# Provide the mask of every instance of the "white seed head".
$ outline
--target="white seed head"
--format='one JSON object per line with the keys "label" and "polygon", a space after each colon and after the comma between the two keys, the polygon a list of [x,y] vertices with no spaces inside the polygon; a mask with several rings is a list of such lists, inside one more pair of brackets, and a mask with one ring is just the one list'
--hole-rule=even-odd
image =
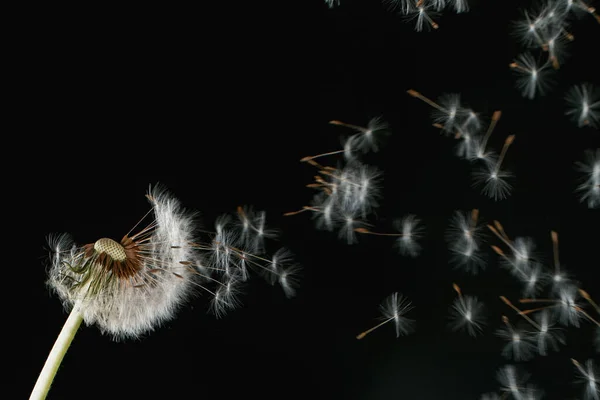
{"label": "white seed head", "polygon": [[193,215],[182,210],[178,201],[160,187],[153,187],[147,195],[154,213],[154,221],[137,233],[124,236],[120,242],[107,238],[101,238],[94,243],[82,246],[76,246],[66,234],[52,238],[50,244],[55,252],[51,259],[48,284],[60,297],[67,309],[78,305],[87,325],[96,324],[103,333],[110,334],[114,339],[135,338],[152,330],[162,323],[172,318],[176,310],[185,300],[190,292],[197,274],[193,266],[198,257],[193,247]]}

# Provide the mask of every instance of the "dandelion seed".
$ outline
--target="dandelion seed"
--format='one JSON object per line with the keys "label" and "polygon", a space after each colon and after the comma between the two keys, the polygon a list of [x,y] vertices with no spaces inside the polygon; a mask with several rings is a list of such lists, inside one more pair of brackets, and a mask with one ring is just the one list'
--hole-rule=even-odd
{"label": "dandelion seed", "polygon": [[473,173],[474,186],[482,186],[481,193],[497,201],[504,199],[510,195],[513,186],[505,180],[513,176],[512,174],[506,171],[501,170],[502,163],[509,146],[514,142],[515,135],[510,135],[505,141],[503,148],[497,161],[494,163],[487,164]]}
{"label": "dandelion seed", "polygon": [[550,86],[551,82],[550,79],[551,77],[548,70],[550,63],[548,62],[540,65],[529,52],[520,55],[509,65],[517,74],[516,86],[520,89],[523,96],[532,99],[538,94],[543,95]]}
{"label": "dandelion seed", "polygon": [[495,111],[492,116],[491,122],[485,134],[481,139],[479,138],[475,139],[475,151],[473,155],[475,159],[483,161],[487,163],[493,163],[493,153],[487,150],[487,145],[489,138],[494,130],[501,116],[501,111]]}
{"label": "dandelion seed", "polygon": [[534,243],[530,238],[525,238],[517,237],[514,241],[509,238],[499,221],[494,220],[493,225],[487,224],[488,228],[511,250],[511,256],[506,255],[499,247],[492,245],[492,249],[503,258],[502,266],[506,268],[521,281],[525,283],[530,288],[526,288],[526,292],[533,293],[537,292],[536,286],[542,284],[545,279],[540,279],[540,268],[535,261],[535,256],[533,255]]}
{"label": "dandelion seed", "polygon": [[507,341],[502,350],[502,355],[507,358],[516,361],[527,361],[533,357],[533,347],[531,339],[526,330],[518,327],[514,327],[506,316],[503,316],[502,319],[505,325],[505,326],[496,331],[496,335]]}
{"label": "dandelion seed", "polygon": [[587,314],[578,303],[578,289],[573,285],[566,285],[559,290],[557,299],[520,299],[520,302],[525,304],[536,303],[545,303],[548,305],[538,309],[535,311],[551,308],[557,311],[559,320],[561,324],[566,326],[571,325],[579,328],[579,321],[585,317],[599,326],[600,324]]}
{"label": "dandelion seed", "polygon": [[380,236],[392,236],[397,238],[395,245],[403,256],[417,257],[421,251],[421,247],[418,241],[422,236],[422,230],[420,226],[420,221],[415,215],[409,214],[394,222],[395,229],[400,231],[400,233],[387,233],[375,232],[363,227],[354,229],[356,233],[368,234]]}
{"label": "dandelion seed", "polygon": [[434,123],[440,124],[444,132],[449,133],[455,130],[457,119],[462,115],[462,109],[460,105],[460,94],[448,94],[442,95],[437,103],[424,96],[420,93],[412,89],[411,89],[406,92],[413,97],[418,98],[434,108],[433,117]]}
{"label": "dandelion seed", "polygon": [[501,390],[505,395],[512,394],[515,399],[522,399],[525,389],[524,385],[529,378],[529,374],[519,369],[514,365],[508,364],[497,371],[497,379],[501,385]]}
{"label": "dandelion seed", "polygon": [[357,133],[351,137],[352,141],[352,146],[364,152],[370,151],[377,152],[379,148],[378,144],[385,136],[389,135],[390,131],[389,123],[384,120],[380,115],[369,120],[367,127],[363,127],[346,123],[339,121],[330,121],[331,124],[348,127],[356,131]]}
{"label": "dandelion seed", "polygon": [[583,203],[587,203],[588,208],[592,209],[600,207],[600,148],[594,150],[586,150],[584,154],[584,162],[576,162],[576,169],[585,175],[581,178],[582,183],[577,186],[576,191],[580,196],[580,201]]}
{"label": "dandelion seed", "polygon": [[568,275],[561,267],[559,256],[558,234],[555,231],[551,231],[551,236],[553,247],[553,256],[554,270],[550,278],[552,285],[552,290],[555,292],[560,292],[561,289],[567,285],[570,285],[572,282]]}
{"label": "dandelion seed", "polygon": [[424,29],[438,29],[439,26],[433,19],[437,17],[438,13],[434,11],[436,5],[428,3],[426,0],[417,0],[414,8],[409,9],[406,14],[407,16],[405,19],[408,21],[415,20],[415,30],[420,33]]}
{"label": "dandelion seed", "polygon": [[479,213],[478,209],[473,209],[470,213],[466,213],[455,211],[445,235],[448,243],[451,254],[450,262],[454,265],[455,268],[460,268],[469,273],[476,274],[485,268],[486,262],[485,255],[481,249],[481,243],[483,239],[480,227],[477,225]]}
{"label": "dandelion seed", "polygon": [[454,284],[453,287],[458,295],[453,304],[450,311],[450,326],[453,331],[465,330],[472,336],[476,336],[482,332],[485,325],[485,315],[484,317],[485,308],[483,304],[479,301],[477,297],[471,296],[463,296],[458,285]]}
{"label": "dandelion seed", "polygon": [[596,374],[594,363],[592,359],[586,360],[585,367],[575,359],[570,359],[576,368],[578,374],[577,377],[576,382],[584,385],[583,396],[584,400],[600,400],[600,375]]}
{"label": "dandelion seed", "polygon": [[545,356],[548,354],[548,350],[551,349],[555,351],[559,351],[559,344],[565,345],[565,339],[564,330],[557,326],[551,313],[546,309],[535,315],[535,317],[540,328],[534,333],[537,338],[537,348],[540,355]]}
{"label": "dandelion seed", "polygon": [[541,48],[545,43],[543,30],[549,22],[548,17],[540,13],[536,16],[531,16],[529,11],[523,11],[523,19],[513,22],[512,25],[513,30],[511,34],[518,38],[521,43],[522,44],[527,47],[537,47]]}
{"label": "dandelion seed", "polygon": [[461,13],[470,11],[469,10],[469,8],[467,0],[453,0],[453,6],[456,13]]}
{"label": "dandelion seed", "polygon": [[565,98],[567,106],[567,111],[564,113],[572,118],[570,119],[580,127],[589,126],[596,129],[600,128],[600,89],[589,83],[584,83],[582,84],[572,86],[567,93]]}
{"label": "dandelion seed", "polygon": [[386,298],[380,306],[383,321],[379,324],[359,334],[356,338],[360,340],[373,331],[386,324],[392,321],[394,321],[396,332],[396,337],[403,335],[408,335],[414,331],[414,320],[407,318],[405,315],[414,308],[409,300],[401,294],[397,292],[394,292]]}

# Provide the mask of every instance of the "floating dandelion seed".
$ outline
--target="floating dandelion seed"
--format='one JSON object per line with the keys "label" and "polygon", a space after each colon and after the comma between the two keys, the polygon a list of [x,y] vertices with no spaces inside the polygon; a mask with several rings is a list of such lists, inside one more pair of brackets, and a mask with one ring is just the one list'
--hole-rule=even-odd
{"label": "floating dandelion seed", "polygon": [[435,4],[431,4],[428,0],[417,0],[414,5],[414,6],[407,10],[405,20],[410,21],[415,20],[415,30],[420,33],[424,28],[428,30],[430,29],[438,29],[439,25],[432,19],[435,18],[440,14],[434,9],[436,8]]}
{"label": "floating dandelion seed", "polygon": [[485,306],[474,296],[463,296],[461,291],[458,285],[453,284],[454,289],[458,295],[453,304],[450,310],[450,326],[453,331],[465,330],[472,336],[476,336],[482,332],[485,325]]}
{"label": "floating dandelion seed", "polygon": [[523,399],[525,392],[525,384],[529,378],[529,374],[516,366],[511,364],[502,367],[497,373],[497,379],[501,386],[501,390],[504,394],[500,397],[505,399],[507,395],[511,394],[516,399]]}
{"label": "floating dandelion seed", "polygon": [[491,122],[485,134],[480,138],[476,138],[474,141],[474,146],[475,150],[471,157],[475,159],[483,161],[487,163],[493,162],[493,153],[487,150],[487,145],[489,138],[494,130],[501,116],[501,111],[495,111],[492,116]]}
{"label": "floating dandelion seed", "polygon": [[504,199],[510,195],[512,188],[511,184],[507,182],[507,178],[514,176],[509,172],[501,170],[502,163],[509,147],[514,141],[515,135],[509,135],[506,140],[497,161],[485,164],[485,166],[477,170],[473,174],[474,186],[481,186],[481,193],[496,201]]}
{"label": "floating dandelion seed", "polygon": [[390,124],[380,116],[369,119],[367,127],[364,127],[350,124],[335,120],[329,121],[330,124],[342,126],[350,128],[358,133],[353,134],[348,141],[349,146],[365,152],[371,151],[376,152],[379,150],[378,142],[390,133]]}
{"label": "floating dandelion seed", "polygon": [[405,315],[414,308],[409,300],[401,294],[397,292],[394,292],[386,298],[380,306],[383,322],[359,334],[356,338],[360,340],[373,331],[382,326],[392,321],[394,321],[396,332],[396,337],[412,333],[414,329],[414,320],[408,319]]}
{"label": "floating dandelion seed", "polygon": [[600,400],[600,375],[596,374],[594,363],[592,359],[588,359],[585,364],[585,368],[581,363],[574,359],[570,359],[576,368],[578,374],[576,382],[583,384],[584,388],[583,392],[583,396],[584,400]]}
{"label": "floating dandelion seed", "polygon": [[505,326],[497,330],[496,334],[507,342],[502,349],[502,355],[507,358],[516,361],[527,361],[533,357],[533,350],[534,348],[531,335],[523,328],[513,326],[507,317],[503,315],[502,320]]}
{"label": "floating dandelion seed", "polygon": [[536,341],[538,353],[543,356],[548,354],[547,350],[550,347],[556,351],[559,349],[559,344],[565,344],[565,341],[563,329],[556,327],[555,319],[548,309],[544,309],[534,317],[535,321],[527,315],[538,310],[521,310],[515,306],[504,296],[500,296],[501,300],[515,311],[535,328],[535,330],[532,334],[531,339]]}
{"label": "floating dandelion seed", "polygon": [[582,84],[572,86],[567,93],[565,98],[567,106],[567,110],[565,114],[571,117],[572,121],[579,127],[589,126],[598,129],[600,126],[600,89],[589,83],[584,83]]}
{"label": "floating dandelion seed", "polygon": [[402,256],[416,257],[420,254],[421,246],[418,241],[422,236],[423,230],[420,224],[420,220],[415,215],[409,214],[399,219],[394,221],[394,227],[401,233],[389,233],[375,232],[363,227],[355,228],[354,231],[358,233],[375,235],[378,236],[388,236],[397,237],[395,244]]}
{"label": "floating dandelion seed", "polygon": [[551,83],[549,71],[550,63],[547,61],[543,64],[538,63],[530,53],[525,53],[518,56],[514,62],[509,65],[517,75],[516,85],[520,89],[523,96],[532,99],[538,94],[543,95],[550,86]]}
{"label": "floating dandelion seed", "polygon": [[452,217],[448,228],[446,232],[446,237],[451,255],[450,261],[454,266],[472,274],[477,274],[486,267],[486,258],[481,249],[482,235],[480,226],[476,225],[478,224],[479,209],[474,209],[469,213],[465,213],[456,211]]}
{"label": "floating dandelion seed", "polygon": [[600,148],[594,151],[590,149],[585,151],[584,156],[584,162],[576,162],[576,170],[584,174],[580,181],[581,183],[576,188],[576,192],[579,194],[581,203],[587,203],[588,208],[592,209],[600,207]]}

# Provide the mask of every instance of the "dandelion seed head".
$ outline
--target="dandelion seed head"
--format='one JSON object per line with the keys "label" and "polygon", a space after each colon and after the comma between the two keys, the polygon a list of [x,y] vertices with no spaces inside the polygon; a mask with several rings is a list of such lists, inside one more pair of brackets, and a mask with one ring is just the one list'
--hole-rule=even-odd
{"label": "dandelion seed head", "polygon": [[118,242],[109,238],[102,238],[88,245],[77,246],[68,234],[48,238],[56,254],[52,256],[47,285],[56,292],[67,308],[79,307],[86,324],[91,325],[96,324],[102,332],[110,335],[116,340],[137,337],[154,329],[163,322],[172,318],[176,310],[188,297],[196,275],[191,265],[197,257],[189,243],[193,242],[193,214],[183,210],[178,202],[161,187],[157,186],[150,190],[147,196],[152,206],[154,221],[137,233],[125,236]]}

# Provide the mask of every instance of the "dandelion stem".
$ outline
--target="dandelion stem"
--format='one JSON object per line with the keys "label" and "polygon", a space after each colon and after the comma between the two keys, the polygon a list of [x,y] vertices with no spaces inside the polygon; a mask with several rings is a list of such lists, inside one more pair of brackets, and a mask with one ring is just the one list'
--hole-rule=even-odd
{"label": "dandelion stem", "polygon": [[485,149],[487,144],[487,142],[497,123],[501,116],[501,111],[497,110],[499,111],[495,111],[492,117],[492,120],[484,137],[481,144],[481,154],[485,153]]}
{"label": "dandelion stem", "polygon": [[363,132],[367,131],[368,130],[363,127],[361,127],[356,125],[345,123],[337,120],[333,120],[328,122],[333,125],[337,125],[346,127],[350,128]]}
{"label": "dandelion stem", "polygon": [[558,236],[557,232],[553,231],[551,231],[551,235],[553,246],[554,263],[555,267],[555,273],[558,275],[560,272],[559,251],[558,246]]}
{"label": "dandelion stem", "polygon": [[407,91],[408,94],[423,101],[433,107],[446,114],[450,114],[450,112],[431,100],[424,96],[420,93],[414,90],[411,89]]}
{"label": "dandelion stem", "polygon": [[576,311],[580,313],[585,317],[591,322],[598,326],[600,329],[600,322],[596,320],[592,317],[580,307],[575,307]]}
{"label": "dandelion stem", "polygon": [[360,340],[361,339],[365,337],[368,334],[378,328],[395,318],[393,317],[388,319],[387,319],[382,322],[379,324],[363,332],[356,336],[356,338]]}
{"label": "dandelion stem", "polygon": [[345,150],[341,149],[343,150],[338,150],[320,154],[312,156],[308,156],[301,159],[300,161],[302,162],[306,162],[312,160],[316,158],[332,155],[339,154],[345,152]]}
{"label": "dandelion stem", "polygon": [[523,311],[519,309],[515,306],[504,296],[500,296],[501,300],[510,307],[514,310],[536,328],[541,331],[542,330],[539,324],[538,324],[526,315]]}
{"label": "dandelion stem", "polygon": [[585,290],[581,289],[579,289],[579,291],[583,298],[587,300],[594,308],[598,313],[599,315],[600,313],[600,308],[598,304],[594,302],[594,301],[591,297]]}
{"label": "dandelion stem", "polygon": [[41,400],[45,399],[49,391],[51,385],[59,367],[83,319],[83,315],[80,311],[80,305],[78,301],[74,306],[51,350],[30,396],[30,400]]}
{"label": "dandelion stem", "polygon": [[495,171],[497,174],[499,170],[508,148],[512,143],[514,141],[515,135],[510,135],[506,139],[499,157],[497,162],[496,164]]}

